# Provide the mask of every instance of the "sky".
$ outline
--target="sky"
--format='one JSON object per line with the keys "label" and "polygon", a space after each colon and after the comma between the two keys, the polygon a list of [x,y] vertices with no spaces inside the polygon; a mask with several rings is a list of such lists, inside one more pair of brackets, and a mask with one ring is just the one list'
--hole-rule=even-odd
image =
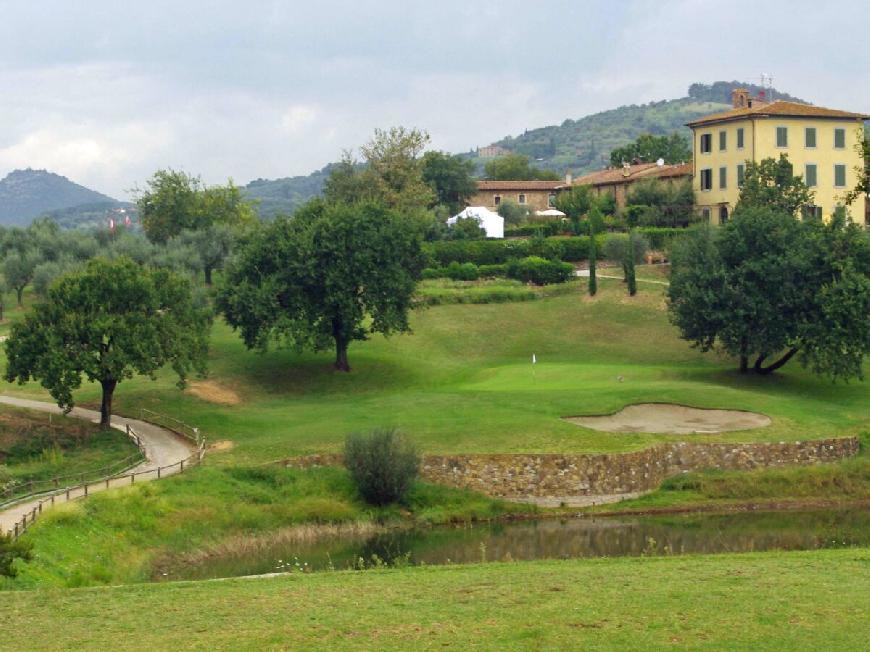
{"label": "sky", "polygon": [[865,1],[621,0],[536,0],[340,1],[298,2],[236,1],[0,0],[0,178],[15,168],[45,168],[122,200],[159,168],[171,167],[201,176],[207,184],[308,174],[370,139],[375,128],[403,125],[427,130],[434,148],[457,152],[488,144],[505,136],[624,105],[683,97],[690,83],[737,79],[756,82],[763,72],[771,74],[778,89],[827,107],[870,113],[870,44],[866,36]]}

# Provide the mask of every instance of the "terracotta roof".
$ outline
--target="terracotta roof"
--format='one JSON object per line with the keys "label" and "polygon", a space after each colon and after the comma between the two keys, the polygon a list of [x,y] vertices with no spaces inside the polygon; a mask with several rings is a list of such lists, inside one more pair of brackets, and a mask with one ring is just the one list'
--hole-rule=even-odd
{"label": "terracotta roof", "polygon": [[536,180],[523,181],[513,180],[502,181],[494,180],[479,180],[477,184],[478,191],[495,190],[517,190],[538,191],[555,190],[565,185],[565,180],[540,181]]}
{"label": "terracotta roof", "polygon": [[659,166],[655,163],[640,163],[626,168],[616,167],[591,173],[578,178],[573,181],[573,185],[612,185],[632,182],[644,178],[669,178],[692,175],[692,167],[691,163],[684,164]]}
{"label": "terracotta roof", "polygon": [[824,108],[795,102],[775,101],[748,108],[739,108],[704,116],[686,124],[691,127],[748,117],[766,117],[770,116],[793,117],[810,117],[861,120],[870,120],[870,116],[862,114]]}

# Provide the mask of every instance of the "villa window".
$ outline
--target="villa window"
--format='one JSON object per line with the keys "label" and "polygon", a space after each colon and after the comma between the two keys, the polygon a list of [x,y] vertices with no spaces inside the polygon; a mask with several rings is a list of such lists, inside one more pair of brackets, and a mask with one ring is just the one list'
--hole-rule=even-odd
{"label": "villa window", "polygon": [[816,187],[818,183],[817,176],[817,164],[807,164],[805,167],[805,177],[804,175],[805,182],[808,187]]}
{"label": "villa window", "polygon": [[816,129],[811,127],[805,128],[805,147],[810,148],[816,148]]}
{"label": "villa window", "polygon": [[719,189],[727,189],[727,167],[719,167]]}
{"label": "villa window", "polygon": [[709,222],[711,214],[711,212],[709,208],[703,208],[701,212],[703,219]]}
{"label": "villa window", "polygon": [[501,201],[501,196],[499,195],[495,195],[494,198],[494,205],[496,206],[500,205]]}
{"label": "villa window", "polygon": [[700,153],[711,153],[712,149],[712,134],[708,133],[700,135]]}
{"label": "villa window", "polygon": [[846,165],[842,164],[834,164],[834,183],[835,187],[840,188],[844,188],[846,185]]}
{"label": "villa window", "polygon": [[548,197],[548,207],[553,208],[555,205],[556,198],[556,194],[554,193],[550,193]]}
{"label": "villa window", "polygon": [[737,128],[736,134],[737,138],[737,149],[744,149],[744,128]]}
{"label": "villa window", "polygon": [[788,148],[788,127],[776,127],[776,147],[781,148]]}
{"label": "villa window", "polygon": [[703,191],[707,191],[712,190],[712,169],[709,168],[700,170],[700,189]]}
{"label": "villa window", "polygon": [[845,143],[846,139],[845,129],[841,128],[835,128],[834,131],[834,147],[838,149],[845,149],[846,145]]}
{"label": "villa window", "polygon": [[526,195],[524,194],[519,194],[518,197],[518,203],[521,204],[525,204],[526,202]]}
{"label": "villa window", "polygon": [[719,132],[719,151],[725,151],[727,147],[727,132],[723,130]]}
{"label": "villa window", "polygon": [[737,164],[737,184],[738,188],[742,188],[744,183],[745,175],[745,164]]}

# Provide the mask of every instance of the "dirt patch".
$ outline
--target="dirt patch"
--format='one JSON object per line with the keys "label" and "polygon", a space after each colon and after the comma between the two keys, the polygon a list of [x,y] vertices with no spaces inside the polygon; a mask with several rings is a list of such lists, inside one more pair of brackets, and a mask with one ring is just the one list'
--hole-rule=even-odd
{"label": "dirt patch", "polygon": [[235,443],[230,440],[221,440],[213,443],[208,447],[209,451],[220,452],[225,452],[231,450],[235,447]]}
{"label": "dirt patch", "polygon": [[233,390],[213,381],[199,381],[190,383],[187,388],[186,392],[200,399],[211,403],[234,406],[239,404],[241,400],[237,393]]}
{"label": "dirt patch", "polygon": [[710,409],[702,409],[672,404],[647,403],[627,406],[613,415],[565,417],[566,421],[599,431],[631,433],[636,432],[674,434],[709,434],[758,428],[770,425],[771,419],[763,414],[734,410]]}

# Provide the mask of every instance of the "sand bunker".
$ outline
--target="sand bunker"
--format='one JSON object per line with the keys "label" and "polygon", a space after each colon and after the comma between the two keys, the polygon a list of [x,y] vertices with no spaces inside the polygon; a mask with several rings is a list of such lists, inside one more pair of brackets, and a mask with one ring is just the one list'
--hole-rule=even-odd
{"label": "sand bunker", "polygon": [[771,423],[771,419],[765,415],[744,411],[713,409],[701,409],[672,404],[645,403],[628,406],[613,415],[565,417],[566,421],[592,429],[609,432],[637,432],[679,434],[714,433],[752,429],[767,426]]}

